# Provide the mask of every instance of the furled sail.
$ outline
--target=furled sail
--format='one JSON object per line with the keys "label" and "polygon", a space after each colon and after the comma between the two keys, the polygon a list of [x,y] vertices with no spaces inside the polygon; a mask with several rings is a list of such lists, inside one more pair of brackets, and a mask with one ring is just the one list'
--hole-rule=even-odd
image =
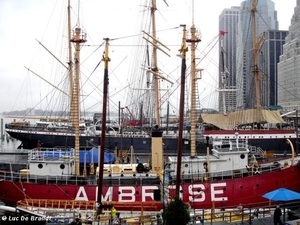
{"label": "furled sail", "polygon": [[201,114],[201,118],[203,122],[214,125],[215,126],[221,129],[226,130],[230,130],[235,129],[240,125],[258,123],[284,123],[284,121],[280,115],[279,111],[273,111],[261,109],[249,109],[247,110],[233,112],[227,115],[221,114]]}

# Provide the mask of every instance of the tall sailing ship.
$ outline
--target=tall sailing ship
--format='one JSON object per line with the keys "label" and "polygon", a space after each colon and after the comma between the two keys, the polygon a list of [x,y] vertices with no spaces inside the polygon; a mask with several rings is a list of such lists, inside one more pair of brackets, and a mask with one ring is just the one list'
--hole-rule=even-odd
{"label": "tall sailing ship", "polygon": [[[151,130],[157,124],[163,127],[160,121],[160,116],[157,112],[157,110],[149,112],[141,108],[139,115],[135,114],[130,106],[120,106],[125,102],[119,103],[118,108],[114,113],[118,114],[117,118],[108,117],[107,124],[104,131],[101,128],[101,113],[95,113],[93,119],[80,121],[79,130],[79,145],[83,148],[87,148],[100,145],[100,136],[101,132],[106,132],[106,149],[113,150],[117,149],[122,150],[128,150],[133,146],[137,152],[148,153],[151,149]],[[73,81],[70,85],[70,93],[64,94],[70,98],[70,104],[59,113],[64,117],[47,115],[42,117],[37,123],[27,122],[34,118],[29,115],[25,116],[5,125],[5,131],[12,137],[22,141],[22,148],[36,148],[38,141],[44,147],[73,147],[75,140],[75,125],[72,119],[72,113],[74,106],[74,97],[77,93],[72,85]],[[150,25],[143,25],[142,29],[143,33],[139,34],[139,39],[143,40],[142,46],[148,45],[147,55],[143,56],[143,63],[148,64],[143,66],[143,77],[148,77],[144,84],[147,84],[146,91],[149,99],[133,99],[140,103],[144,101],[144,107],[153,108],[154,100],[149,98],[153,98],[153,91],[156,79],[150,80],[150,74],[157,73],[157,66],[152,62],[145,62],[149,55],[152,47],[150,42],[157,42],[157,48],[160,44],[153,33],[148,31]],[[178,134],[176,132],[178,125],[178,121],[169,123],[163,136],[164,140],[164,148],[166,152],[175,154]],[[190,149],[189,135],[187,131],[183,143],[186,149]],[[82,118],[83,110],[79,108],[79,117]],[[72,60],[70,56],[68,66],[72,66]],[[141,87],[136,86],[132,89],[140,89]],[[70,52],[73,45],[69,44]],[[134,63],[140,67],[139,62]],[[71,73],[71,67],[67,71]],[[84,89],[79,87],[80,92]],[[63,105],[63,103],[56,104],[54,105]],[[85,48],[83,41],[82,48]],[[143,34],[144,39],[140,38]],[[145,10],[147,13],[151,10]],[[161,76],[158,73],[156,77]],[[81,99],[77,100],[81,103]]]}

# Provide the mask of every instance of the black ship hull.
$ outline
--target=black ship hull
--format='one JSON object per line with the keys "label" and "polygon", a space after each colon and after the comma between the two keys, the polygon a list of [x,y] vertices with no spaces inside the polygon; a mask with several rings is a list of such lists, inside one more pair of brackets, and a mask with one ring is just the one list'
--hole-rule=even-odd
{"label": "black ship hull", "polygon": [[[12,137],[22,142],[22,147],[30,149],[37,147],[38,140],[41,144],[41,147],[74,147],[75,140],[75,136],[70,134],[62,134],[47,132],[43,132],[20,130],[6,129],[6,132]],[[105,141],[105,148],[109,150],[128,150],[133,147],[135,153],[141,153],[145,154],[151,152],[151,137],[144,135],[111,135],[107,134]],[[89,148],[100,145],[100,136],[92,135],[80,135],[80,145],[81,149],[85,148]],[[175,136],[170,136],[166,137],[163,137],[164,148],[164,152],[168,154],[177,154],[178,138]],[[190,139],[183,139],[182,141],[183,149],[184,153],[190,154]],[[197,150],[204,152],[205,150],[205,141],[197,142]]]}
{"label": "black ship hull", "polygon": [[[23,130],[13,129],[6,129],[6,132],[12,137],[22,142],[22,147],[30,149],[36,147],[39,140],[42,147],[74,147],[75,140],[75,136],[70,134],[64,133],[61,134],[53,132],[43,132]],[[146,154],[151,152],[151,138],[147,135],[111,135],[107,134],[105,141],[105,148],[109,150],[129,150],[133,146],[135,153]],[[289,154],[291,150],[291,146],[287,144],[286,137],[268,138],[261,138],[251,136],[253,137],[248,138],[248,145],[260,147],[264,151],[271,151],[275,153],[282,154],[286,151]],[[167,154],[177,154],[178,138],[175,136],[167,136],[163,137],[164,151]],[[89,148],[100,145],[100,135],[80,135],[80,144],[81,148]],[[206,142],[203,137],[201,140],[196,142],[196,150],[198,154],[206,152]],[[189,154],[191,144],[189,138],[185,138],[182,140],[183,154]],[[293,137],[289,137],[289,140],[293,143],[295,151],[298,153],[297,138]]]}

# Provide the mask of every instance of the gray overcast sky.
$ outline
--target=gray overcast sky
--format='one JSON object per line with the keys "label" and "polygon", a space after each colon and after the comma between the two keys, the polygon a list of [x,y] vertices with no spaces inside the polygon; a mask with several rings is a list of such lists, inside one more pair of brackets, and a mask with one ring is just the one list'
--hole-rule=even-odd
{"label": "gray overcast sky", "polygon": [[[35,88],[30,87],[27,91],[28,95],[20,90],[24,88],[28,73],[24,66],[29,67],[43,76],[48,72],[41,73],[41,64],[34,64],[35,59],[40,57],[37,49],[41,48],[35,39],[39,40],[52,51],[55,46],[51,43],[59,41],[55,35],[60,28],[55,26],[61,19],[61,11],[66,9],[66,7],[57,7],[68,1],[54,0],[0,0],[0,47],[1,51],[0,58],[0,93],[1,99],[0,112],[16,110],[21,110],[36,105],[38,99],[42,98],[44,82],[40,79],[32,75],[31,85],[35,83]],[[101,44],[103,37],[115,38],[129,36],[134,34],[137,15],[139,7],[139,1],[129,0],[111,0],[107,1],[91,0],[81,0],[80,15],[80,23],[88,34],[88,44]],[[194,0],[195,24],[202,34],[202,43],[208,43],[211,39],[218,34],[218,17],[224,8],[229,8],[233,6],[239,6],[242,0]],[[190,25],[192,20],[191,17],[192,0],[167,0],[169,7],[162,1],[157,0],[158,8],[157,17],[158,23],[163,24],[158,29],[168,29],[183,24]],[[273,0],[278,14],[279,28],[287,31],[296,5],[296,0]],[[113,54],[115,64],[113,66],[117,67],[126,57],[126,50],[119,50],[115,49]],[[178,36],[174,39],[163,36],[163,41],[167,46],[169,41],[173,44],[179,41],[180,45],[180,36],[181,30],[177,30]],[[77,9],[73,7],[73,14],[77,14]],[[128,39],[123,42],[128,44]],[[74,5],[78,2],[73,0]],[[52,30],[52,35],[49,30]]]}

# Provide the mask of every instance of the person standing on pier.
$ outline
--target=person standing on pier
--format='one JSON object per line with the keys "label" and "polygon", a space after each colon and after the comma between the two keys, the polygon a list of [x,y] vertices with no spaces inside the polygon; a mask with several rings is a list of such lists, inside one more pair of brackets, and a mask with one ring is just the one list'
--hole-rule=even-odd
{"label": "person standing on pier", "polygon": [[282,225],[283,225],[282,220],[281,222],[281,217],[282,213],[279,205],[278,205],[275,210],[274,213],[274,225],[279,225],[277,224]]}
{"label": "person standing on pier", "polygon": [[114,206],[112,206],[111,211],[111,223],[109,224],[114,224],[114,222],[117,218],[117,212]]}

